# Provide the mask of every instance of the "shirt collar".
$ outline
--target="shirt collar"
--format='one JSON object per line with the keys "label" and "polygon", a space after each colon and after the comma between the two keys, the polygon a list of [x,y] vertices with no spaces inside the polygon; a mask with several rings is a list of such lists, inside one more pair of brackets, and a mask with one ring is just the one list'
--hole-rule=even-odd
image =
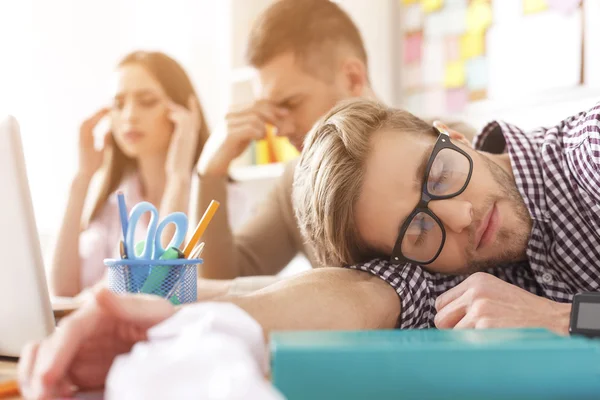
{"label": "shirt collar", "polygon": [[546,220],[546,204],[543,171],[540,158],[541,148],[539,141],[533,141],[532,137],[516,126],[500,121],[492,121],[485,126],[481,132],[474,138],[473,143],[475,149],[494,154],[508,153],[517,188],[521,195],[532,218],[538,220]]}

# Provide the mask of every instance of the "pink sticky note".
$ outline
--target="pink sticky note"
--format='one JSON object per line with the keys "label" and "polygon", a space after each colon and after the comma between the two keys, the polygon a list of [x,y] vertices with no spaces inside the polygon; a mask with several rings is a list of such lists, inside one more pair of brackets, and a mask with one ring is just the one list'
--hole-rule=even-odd
{"label": "pink sticky note", "polygon": [[467,90],[463,88],[457,89],[450,89],[446,91],[446,108],[448,112],[462,112],[465,108],[467,104],[468,100],[468,94]]}
{"label": "pink sticky note", "polygon": [[458,36],[449,36],[445,38],[444,47],[445,60],[449,62],[454,61],[460,60],[460,41]]}
{"label": "pink sticky note", "polygon": [[420,62],[422,54],[422,33],[416,33],[409,35],[405,36],[404,45],[404,63],[408,64],[413,63]]}
{"label": "pink sticky note", "polygon": [[582,0],[546,0],[550,9],[553,9],[563,13],[567,14],[572,12],[578,8]]}

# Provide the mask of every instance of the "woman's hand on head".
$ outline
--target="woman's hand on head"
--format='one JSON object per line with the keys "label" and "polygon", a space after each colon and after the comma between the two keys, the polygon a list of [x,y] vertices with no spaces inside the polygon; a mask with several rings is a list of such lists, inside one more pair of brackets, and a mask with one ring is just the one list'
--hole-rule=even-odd
{"label": "woman's hand on head", "polygon": [[104,154],[111,140],[111,135],[107,133],[104,137],[103,147],[100,149],[96,149],[94,145],[94,129],[102,118],[108,115],[110,111],[110,107],[104,107],[99,110],[81,124],[79,135],[79,174],[88,178],[92,177],[102,165],[104,158]]}
{"label": "woman's hand on head", "polygon": [[165,166],[167,179],[186,178],[191,177],[193,166],[196,161],[196,150],[199,138],[199,131],[201,126],[199,106],[194,96],[190,95],[187,108],[171,101],[168,105],[169,111],[169,117],[174,124],[174,129],[170,143]]}

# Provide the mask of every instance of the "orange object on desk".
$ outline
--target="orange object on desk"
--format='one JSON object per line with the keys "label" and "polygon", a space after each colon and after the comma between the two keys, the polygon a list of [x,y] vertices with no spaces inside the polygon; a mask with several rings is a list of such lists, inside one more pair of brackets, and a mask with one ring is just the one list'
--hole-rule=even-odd
{"label": "orange object on desk", "polygon": [[9,380],[0,384],[0,398],[6,398],[20,395],[18,384],[16,380]]}

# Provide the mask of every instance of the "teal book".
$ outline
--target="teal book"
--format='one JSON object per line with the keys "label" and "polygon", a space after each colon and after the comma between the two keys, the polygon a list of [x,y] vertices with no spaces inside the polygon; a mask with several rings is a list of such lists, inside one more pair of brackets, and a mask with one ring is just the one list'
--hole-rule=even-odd
{"label": "teal book", "polygon": [[403,399],[407,400],[444,399],[480,400],[485,399],[600,399],[600,341],[578,337],[562,337],[542,329],[466,330],[428,330],[276,332],[271,335],[271,362],[273,383],[288,400],[305,399]]}

